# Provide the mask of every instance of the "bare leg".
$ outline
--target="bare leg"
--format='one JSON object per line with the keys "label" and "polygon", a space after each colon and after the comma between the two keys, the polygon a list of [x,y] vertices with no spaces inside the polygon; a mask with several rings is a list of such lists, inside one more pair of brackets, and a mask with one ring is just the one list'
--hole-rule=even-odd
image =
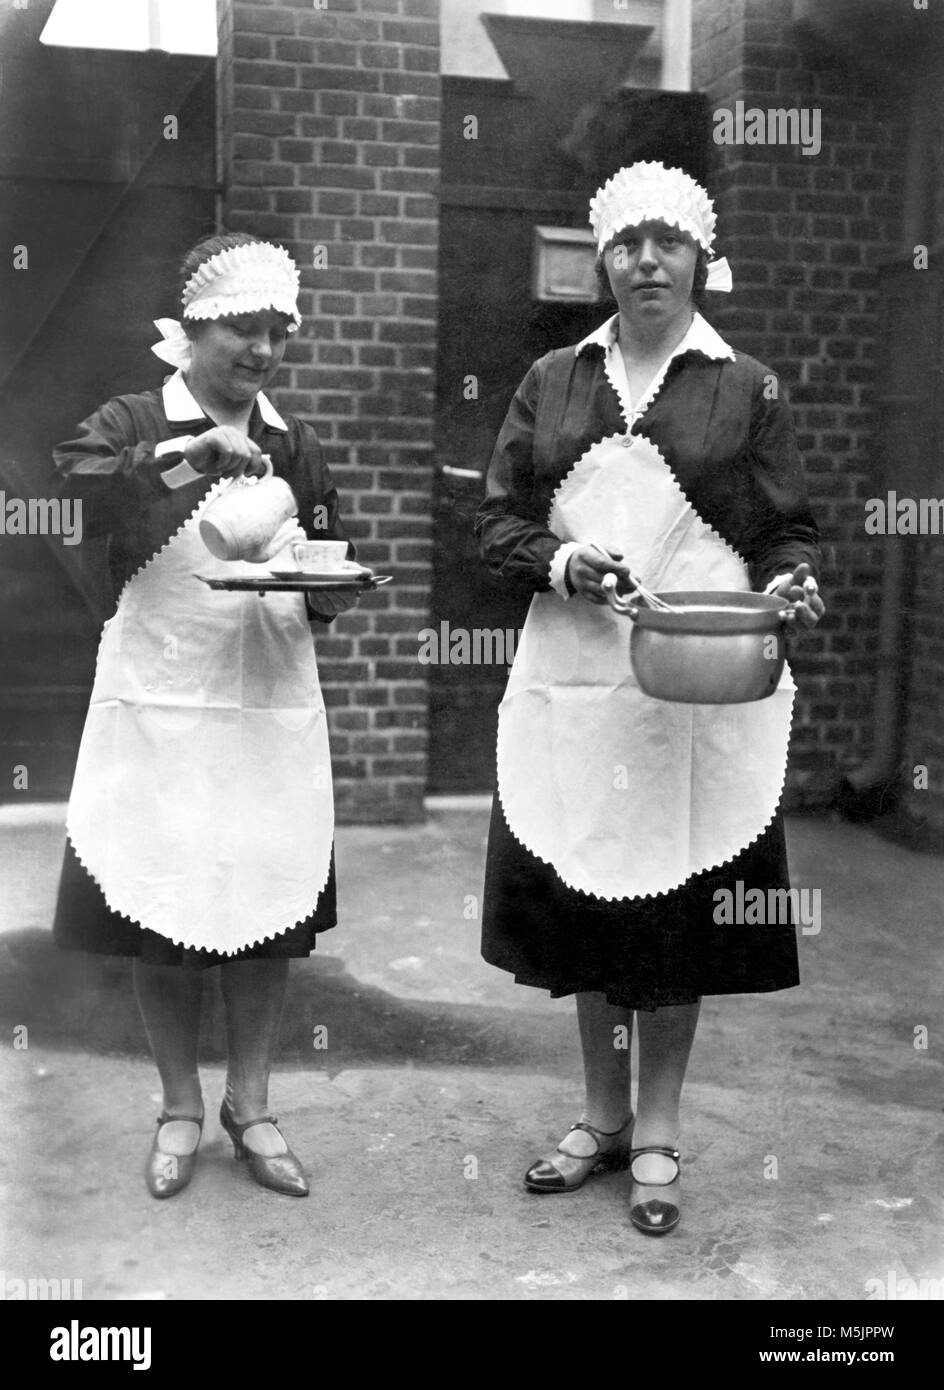
{"label": "bare leg", "polygon": [[633,1012],[607,1003],[603,993],[580,992],[576,995],[578,1019],[583,1057],[587,1102],[581,1119],[605,1132],[617,1131],[624,1124],[631,1111],[630,1072]]}
{"label": "bare leg", "polygon": [[[133,964],[134,988],[151,1049],[162,1082],[165,1111],[169,1114],[203,1116],[203,1105],[198,1066],[198,1047],[203,981],[201,971],[181,966],[150,966],[136,957]],[[159,1133],[162,1152],[183,1155],[193,1152],[199,1140],[199,1131],[193,1123],[179,1122],[164,1125]]]}
{"label": "bare leg", "polygon": [[527,1171],[526,1185],[537,1191],[561,1191],[579,1187],[594,1170],[594,1159],[612,1152],[611,1164],[626,1149],[629,1136],[625,1128],[631,1112],[630,1081],[632,1012],[609,1005],[602,993],[580,992],[576,997],[585,1076],[586,1102],[580,1120],[599,1132],[599,1137],[581,1129],[571,1130],[563,1137],[554,1153],[542,1157]]}
{"label": "bare leg", "polygon": [[[700,1000],[693,1004],[662,1007],[654,1011],[640,1011],[636,1014],[639,1037],[639,1079],[637,1113],[633,1142],[634,1149],[653,1145],[674,1147],[678,1144],[680,1096],[700,1009]],[[647,1155],[636,1161],[634,1171],[639,1181],[659,1182],[672,1179],[676,1166],[664,1155]]]}
{"label": "bare leg", "polygon": [[[228,1052],[226,1099],[235,1122],[242,1124],[267,1113],[269,1076],[279,1038],[280,1023],[287,983],[289,963],[287,959],[227,961],[221,967],[221,986],[225,1005]],[[268,1157],[285,1153],[288,1146],[272,1125],[257,1125],[246,1131],[244,1141],[246,1147]]]}

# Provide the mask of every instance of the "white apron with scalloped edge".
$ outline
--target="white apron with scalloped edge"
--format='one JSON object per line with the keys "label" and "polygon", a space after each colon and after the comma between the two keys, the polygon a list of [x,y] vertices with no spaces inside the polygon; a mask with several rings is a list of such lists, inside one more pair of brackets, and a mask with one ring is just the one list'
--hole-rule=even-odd
{"label": "white apron with scalloped edge", "polygon": [[[653,896],[675,890],[694,874],[726,863],[760,836],[775,814],[784,782],[795,686],[787,666],[777,690],[765,700],[735,705],[693,705],[655,700],[641,692],[628,659],[632,621],[602,606],[548,592],[534,596],[498,716],[498,792],[509,829],[531,853],[551,865],[567,886],[607,900]],[[696,513],[658,449],[648,439],[627,434],[610,437],[592,446],[571,469],[553,499],[548,526],[563,540],[592,541],[621,553],[633,572],[652,590],[750,590],[747,565]]]}
{"label": "white apron with scalloped edge", "polygon": [[231,953],[289,930],[311,914],[329,877],[334,825],[332,785],[325,711],[303,594],[271,592],[265,595],[210,590],[194,574],[260,577],[264,567],[214,559],[196,529],[204,508],[230,481],[218,482],[183,527],[127,584],[101,638],[91,703],[82,738],[67,820],[67,832],[80,861],[100,886],[110,908],[181,945]]}

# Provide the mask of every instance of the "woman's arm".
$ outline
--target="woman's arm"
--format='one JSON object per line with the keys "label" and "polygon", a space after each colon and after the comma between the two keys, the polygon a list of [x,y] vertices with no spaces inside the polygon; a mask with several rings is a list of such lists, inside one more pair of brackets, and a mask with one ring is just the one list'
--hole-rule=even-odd
{"label": "woman's arm", "polygon": [[[118,397],[108,402],[80,424],[76,438],[56,446],[53,455],[54,464],[62,480],[61,495],[83,501],[83,532],[91,536],[107,534],[115,530],[121,518],[127,519],[160,502],[166,502],[172,491],[161,475],[172,466],[174,456],[163,458],[155,453],[168,434],[156,414],[150,415],[143,400],[137,413],[132,410],[125,398]],[[192,484],[180,490],[190,498],[194,496]]]}
{"label": "woman's arm", "polygon": [[[755,589],[763,589],[778,575],[794,572],[800,564],[808,565],[813,576],[819,576],[822,558],[818,542],[818,528],[811,512],[790,409],[775,378],[763,368],[754,384],[749,432],[748,467],[750,471],[748,523],[742,544],[742,552],[749,564]],[[768,398],[772,389],[777,392],[773,399]]]}
{"label": "woman's arm", "polygon": [[306,535],[313,540],[348,540],[348,558],[354,558],[354,547],[348,538],[340,516],[339,496],[328,467],[324,460],[322,448],[314,429],[304,422],[294,419],[291,423],[290,443],[293,457],[290,461],[289,481],[299,502],[299,521]]}
{"label": "woman's arm", "polygon": [[525,585],[536,592],[550,589],[550,562],[563,543],[546,525],[547,503],[535,498],[533,448],[536,415],[541,382],[542,358],[532,366],[514,396],[496,443],[487,474],[486,494],[476,516],[475,529],[483,558],[493,575]]}
{"label": "woman's arm", "polygon": [[[347,540],[347,559],[355,559],[357,549],[347,535],[341,519],[339,497],[314,429],[302,421],[294,420],[293,425],[293,450],[294,454],[292,484],[299,502],[299,521],[306,535],[313,540]],[[305,594],[309,619],[326,624],[332,622],[335,616],[353,606],[357,599],[347,591],[326,591]]]}

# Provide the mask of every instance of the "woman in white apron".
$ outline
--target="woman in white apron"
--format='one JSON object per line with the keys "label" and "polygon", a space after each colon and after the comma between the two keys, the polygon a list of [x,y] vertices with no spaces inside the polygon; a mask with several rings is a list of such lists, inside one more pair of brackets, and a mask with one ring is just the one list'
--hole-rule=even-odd
{"label": "woman in white apron", "polygon": [[[679,1100],[702,995],[779,990],[799,982],[793,920],[761,926],[718,920],[719,892],[788,887],[780,802],[794,694],[788,668],[775,695],[750,705],[698,706],[652,700],[639,690],[628,661],[629,625],[605,604],[602,580],[613,573],[625,588],[630,568],[651,590],[760,589],[789,597],[794,625],[811,626],[824,612],[813,576],[819,557],[790,418],[773,372],[729,347],[695,310],[704,289],[731,289],[726,262],[709,262],[716,216],[703,188],[681,171],[644,162],[618,171],[590,202],[601,273],[619,312],[576,347],[551,353],[534,364],[515,396],[495,448],[477,528],[484,557],[495,576],[535,592],[499,716],[498,787],[489,839],[483,918],[483,955],[522,983],[576,996],[586,1084],[586,1108],[555,1150],[528,1169],[525,1186],[537,1193],[573,1193],[596,1171],[629,1166],[631,1222],[645,1234],[665,1234],[679,1222]],[[630,1044],[635,1014],[640,1045],[636,1113],[630,1098]]]}
{"label": "woman in white apron", "polygon": [[257,1183],[283,1194],[307,1196],[307,1175],[267,1111],[267,1092],[291,958],[310,954],[317,933],[336,924],[330,757],[311,628],[350,605],[340,591],[304,595],[210,590],[195,574],[259,574],[256,562],[216,560],[201,540],[198,521],[212,500],[265,470],[264,456],[292,490],[299,509],[251,559],[269,562],[293,540],[343,538],[335,491],[312,428],[275,410],[262,391],[282,361],[288,334],[298,328],[298,270],[283,249],[241,233],[201,241],[183,261],[183,322],[159,320],[163,339],[153,350],[177,369],[161,389],[110,400],[54,456],[66,493],[82,501],[85,533],[106,536],[117,610],[105,625],[68,813],[68,840],[55,922],[56,941],[65,948],[134,956],[134,986],[163,1087],[164,1104],[146,1166],[146,1183],[154,1197],[175,1196],[192,1178],[205,1115],[196,1058],[204,967],[219,965],[226,1013],[228,1069],[220,1120]]}

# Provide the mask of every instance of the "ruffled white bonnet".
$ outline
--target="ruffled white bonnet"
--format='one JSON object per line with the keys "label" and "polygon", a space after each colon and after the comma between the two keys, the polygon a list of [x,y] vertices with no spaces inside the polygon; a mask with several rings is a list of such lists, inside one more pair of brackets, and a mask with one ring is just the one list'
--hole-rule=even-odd
{"label": "ruffled white bonnet", "polygon": [[[224,250],[210,257],[200,265],[185,285],[181,298],[184,319],[203,320],[239,315],[269,309],[285,314],[289,318],[288,332],[295,332],[302,321],[297,304],[300,280],[298,268],[284,249],[267,242],[256,242]],[[154,320],[163,338],[150,349],[161,359],[178,368],[188,368],[191,358],[190,341],[178,319]]]}
{"label": "ruffled white bonnet", "polygon": [[[710,252],[715,235],[716,217],[712,203],[703,187],[680,169],[669,168],[656,161],[641,161],[617,171],[597,192],[590,202],[589,220],[600,252],[624,229],[649,221],[662,221],[690,235],[706,252]],[[709,262],[707,289],[725,291],[732,288],[730,271],[726,259]]]}

